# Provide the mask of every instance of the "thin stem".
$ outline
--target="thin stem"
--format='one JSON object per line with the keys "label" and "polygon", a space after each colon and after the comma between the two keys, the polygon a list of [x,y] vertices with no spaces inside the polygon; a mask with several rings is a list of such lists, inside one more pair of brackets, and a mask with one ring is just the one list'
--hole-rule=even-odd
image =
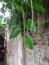
{"label": "thin stem", "polygon": [[24,36],[25,34],[25,17],[23,13],[23,17],[24,27]]}
{"label": "thin stem", "polygon": [[[22,13],[24,25],[24,36],[25,34],[25,14],[23,10]],[[22,9],[23,7],[23,0],[22,1]]]}
{"label": "thin stem", "polygon": [[32,31],[33,21],[33,5],[32,0],[30,0],[31,2],[31,6],[32,18],[31,29]]}

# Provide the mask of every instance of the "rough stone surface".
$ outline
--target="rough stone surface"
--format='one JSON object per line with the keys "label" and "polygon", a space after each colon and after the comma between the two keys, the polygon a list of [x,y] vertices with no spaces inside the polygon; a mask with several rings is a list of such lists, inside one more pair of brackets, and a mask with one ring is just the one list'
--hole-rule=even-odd
{"label": "rough stone surface", "polygon": [[40,46],[36,45],[37,46],[33,46],[35,47],[31,50],[26,49],[26,65],[49,65],[49,57],[48,59],[49,55],[49,50],[48,49],[49,47],[44,46]]}
{"label": "rough stone surface", "polygon": [[11,30],[8,30],[7,35],[7,65],[18,65],[18,49],[17,38],[13,39],[9,39],[10,31]]}
{"label": "rough stone surface", "polygon": [[[39,46],[39,45],[35,45],[34,48],[31,51],[30,49],[26,48],[26,65],[49,65],[49,47],[48,46],[46,46],[47,44],[44,46],[43,45]],[[16,43],[19,41],[15,39],[9,40],[8,36],[10,32],[8,32],[7,37],[8,38],[7,41],[8,43],[7,43],[7,51],[9,52],[7,53],[7,62],[8,64],[7,65],[18,65],[18,47]],[[48,43],[46,42],[46,43]],[[21,56],[21,55],[20,56]],[[21,59],[20,60],[21,60]]]}

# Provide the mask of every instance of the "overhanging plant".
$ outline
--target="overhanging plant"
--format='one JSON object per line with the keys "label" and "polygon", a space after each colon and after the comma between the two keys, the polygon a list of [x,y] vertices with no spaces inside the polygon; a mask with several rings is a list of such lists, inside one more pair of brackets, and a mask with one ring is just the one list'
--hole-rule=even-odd
{"label": "overhanging plant", "polygon": [[[36,24],[33,22],[33,9],[35,9],[37,11],[37,10],[43,13],[45,13],[45,11],[43,7],[37,0],[34,1],[34,0],[32,0],[32,2],[29,1],[27,2],[23,0],[21,1],[20,0],[17,0],[17,1],[16,0],[9,0],[7,1],[7,0],[0,0],[0,1],[3,1],[6,2],[5,8],[7,8],[10,9],[12,11],[12,17],[10,19],[8,24],[9,24],[9,26],[12,30],[10,35],[10,39],[17,37],[22,32],[21,30],[23,30],[25,32],[26,32],[25,29],[30,30],[36,32]],[[26,45],[28,48],[32,49],[34,44],[33,40],[29,34],[23,33],[22,40],[25,46]],[[28,13],[26,13],[26,9],[25,9],[27,5],[27,9],[29,9],[29,8],[32,9],[32,11],[31,10],[27,10],[28,11]],[[28,14],[28,20],[26,16],[26,14]],[[29,13],[31,13],[32,15],[30,16]],[[16,27],[13,26],[16,25]],[[33,4],[31,5],[31,4]],[[41,6],[39,7],[39,6]],[[21,26],[23,26],[21,27]],[[13,28],[15,28],[13,29]],[[30,17],[29,17],[30,16]],[[31,16],[32,16],[32,17]]]}

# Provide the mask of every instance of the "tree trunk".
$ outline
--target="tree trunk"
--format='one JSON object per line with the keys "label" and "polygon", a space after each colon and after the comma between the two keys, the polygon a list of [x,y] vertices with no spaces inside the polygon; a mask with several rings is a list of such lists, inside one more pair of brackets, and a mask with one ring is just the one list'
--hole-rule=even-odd
{"label": "tree trunk", "polygon": [[6,31],[7,44],[7,65],[24,65],[23,62],[23,54],[22,47],[23,49],[22,40],[21,34],[17,35],[19,36],[13,39],[9,39],[10,32],[11,30],[7,28]]}

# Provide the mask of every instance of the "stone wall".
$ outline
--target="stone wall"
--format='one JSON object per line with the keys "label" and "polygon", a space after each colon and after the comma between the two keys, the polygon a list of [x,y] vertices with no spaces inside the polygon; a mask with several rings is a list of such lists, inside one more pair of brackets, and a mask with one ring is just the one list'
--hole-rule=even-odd
{"label": "stone wall", "polygon": [[[37,45],[36,44],[32,50],[31,50],[27,48],[25,48],[26,54],[26,65],[49,65],[49,47],[46,45],[48,44],[44,45],[40,45],[42,46]],[[17,38],[10,40],[9,37],[10,31],[8,31],[7,34],[7,65],[24,65],[22,61],[20,61],[24,58],[22,58],[23,53],[22,52],[22,47],[21,49],[22,45],[20,43],[21,40],[18,40],[19,39]],[[19,38],[20,39],[20,36]],[[17,42],[18,42],[18,43],[17,44]],[[18,44],[19,42],[19,45]],[[19,47],[19,50],[18,48]],[[19,57],[18,58],[18,56],[19,56]],[[25,60],[23,60],[23,61],[24,61]]]}
{"label": "stone wall", "polygon": [[6,34],[7,44],[7,65],[18,65],[18,49],[17,38],[13,39],[9,39],[9,36],[11,31],[7,28],[6,30]]}
{"label": "stone wall", "polygon": [[32,50],[28,49],[26,49],[26,65],[49,65],[49,47],[45,46],[39,46],[38,45],[34,46],[34,48]]}

